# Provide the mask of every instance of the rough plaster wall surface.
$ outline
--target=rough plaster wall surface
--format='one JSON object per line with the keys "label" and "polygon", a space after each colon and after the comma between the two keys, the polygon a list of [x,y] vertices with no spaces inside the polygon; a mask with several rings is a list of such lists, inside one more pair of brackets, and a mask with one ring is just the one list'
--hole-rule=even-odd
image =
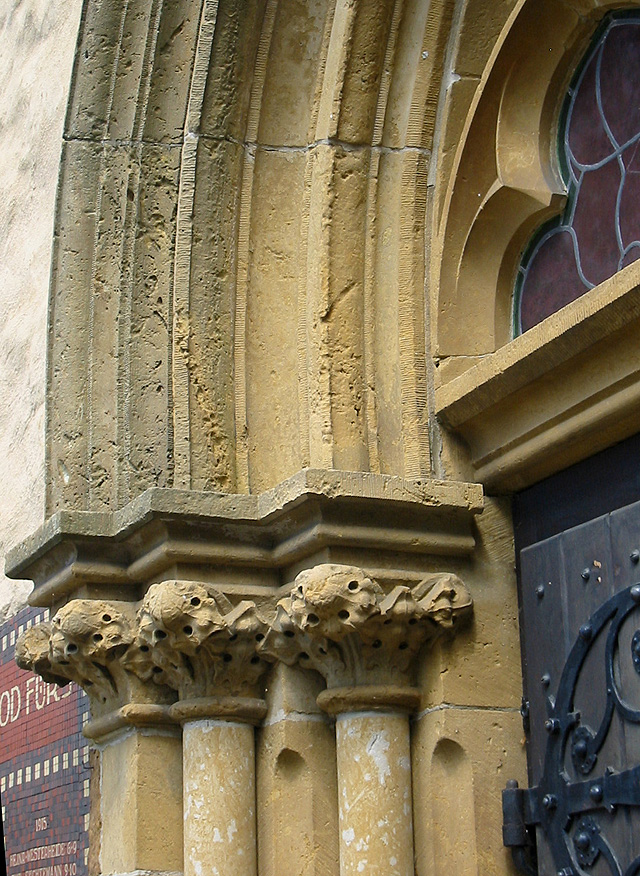
{"label": "rough plaster wall surface", "polygon": [[25,602],[32,583],[9,581],[4,574],[5,551],[31,533],[42,522],[44,505],[44,409],[47,300],[56,190],[63,124],[80,16],[82,0],[6,0],[0,6],[0,244],[0,560],[0,621],[15,613]]}

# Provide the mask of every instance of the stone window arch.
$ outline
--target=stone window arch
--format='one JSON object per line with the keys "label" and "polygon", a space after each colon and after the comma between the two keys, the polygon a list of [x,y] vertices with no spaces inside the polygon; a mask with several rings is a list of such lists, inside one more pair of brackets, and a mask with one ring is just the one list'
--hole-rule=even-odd
{"label": "stone window arch", "polygon": [[[564,94],[607,13],[638,13],[640,2],[602,4],[596,0],[577,3],[525,0],[517,5],[503,29],[479,81],[470,83],[469,109],[459,127],[449,171],[441,173],[434,195],[431,275],[432,345],[436,366],[435,408],[444,427],[461,435],[468,447],[471,471],[465,474],[500,492],[520,489],[638,431],[637,406],[640,399],[640,361],[632,334],[638,332],[640,262],[629,264],[520,336],[513,338],[513,287],[521,255],[537,229],[563,212],[567,196],[555,144]],[[441,143],[452,142],[456,121],[445,100],[442,107]]]}

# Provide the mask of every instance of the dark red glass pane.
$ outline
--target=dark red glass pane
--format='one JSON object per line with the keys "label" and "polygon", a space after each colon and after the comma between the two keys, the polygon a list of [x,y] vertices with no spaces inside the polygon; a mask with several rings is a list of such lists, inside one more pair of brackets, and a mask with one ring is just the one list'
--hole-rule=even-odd
{"label": "dark red glass pane", "polygon": [[616,273],[621,253],[616,234],[616,208],[621,178],[621,172],[617,161],[609,161],[599,168],[585,173],[577,195],[576,206],[572,226],[577,236],[580,264],[585,279],[594,286]]}
{"label": "dark red glass pane", "polygon": [[[621,193],[619,212],[620,231],[622,244],[625,250],[635,242],[640,241],[640,141],[624,151],[622,157],[625,168],[625,181]],[[626,257],[621,267],[630,263]]]}
{"label": "dark red glass pane", "polygon": [[566,122],[559,141],[561,165],[567,170],[568,198],[564,214],[536,234],[536,250],[525,254],[520,271],[519,323],[523,332],[640,257],[640,13],[617,14],[606,19],[568,93],[563,114]]}
{"label": "dark red glass pane", "polygon": [[531,288],[535,288],[537,294],[522,296],[521,317],[521,331],[526,331],[585,292],[586,288],[579,277],[576,265],[572,236],[569,231],[559,231],[548,238],[531,260],[528,270],[527,281]]}
{"label": "dark red glass pane", "polygon": [[611,29],[603,45],[600,76],[600,85],[603,114],[618,145],[625,145],[640,129],[640,105],[639,94],[640,72],[640,24],[619,24]]}
{"label": "dark red glass pane", "polygon": [[598,104],[596,92],[596,83],[597,57],[595,55],[586,67],[570,112],[568,134],[568,143],[572,157],[581,165],[590,165],[605,159],[613,152],[613,144],[607,135]]}

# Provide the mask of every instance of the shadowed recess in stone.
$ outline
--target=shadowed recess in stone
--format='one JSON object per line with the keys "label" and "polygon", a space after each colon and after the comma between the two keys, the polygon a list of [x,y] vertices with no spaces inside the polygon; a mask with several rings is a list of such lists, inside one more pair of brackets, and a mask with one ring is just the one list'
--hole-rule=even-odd
{"label": "shadowed recess in stone", "polygon": [[568,91],[562,111],[558,144],[560,165],[567,190],[567,203],[563,213],[540,228],[526,250],[517,275],[515,299],[515,334],[526,331],[640,257],[640,210],[639,191],[640,105],[637,94],[637,83],[640,77],[640,14],[626,12],[606,17],[583,60]]}

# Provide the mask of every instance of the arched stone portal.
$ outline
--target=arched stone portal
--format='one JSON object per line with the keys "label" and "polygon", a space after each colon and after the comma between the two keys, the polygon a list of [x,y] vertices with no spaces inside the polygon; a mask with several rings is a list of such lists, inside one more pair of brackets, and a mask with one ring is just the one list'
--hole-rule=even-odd
{"label": "arched stone portal", "polygon": [[[51,283],[47,441],[47,521],[10,558],[12,573],[34,579],[33,603],[53,609],[48,639],[23,641],[21,661],[57,679],[72,678],[89,689],[94,712],[87,732],[100,751],[93,840],[101,874],[216,869],[221,873],[395,873],[439,876],[455,837],[458,801],[465,811],[465,847],[456,860],[471,872],[513,873],[501,836],[500,790],[507,778],[523,778],[520,664],[509,493],[630,430],[638,411],[631,355],[593,393],[591,432],[576,443],[594,336],[603,325],[631,346],[640,314],[618,279],[541,331],[509,341],[507,273],[527,230],[562,199],[550,152],[557,96],[606,3],[430,0],[178,0],[86,0],[64,138]],[[552,368],[574,376],[569,402],[556,391],[544,429],[532,414]],[[610,406],[604,437],[594,437],[598,402]]]}
{"label": "arched stone portal", "polygon": [[427,182],[450,9],[447,4],[393,3],[193,2],[86,3],[65,134],[51,299],[48,441],[48,508],[116,509],[152,486],[258,493],[307,466],[417,476],[430,474],[424,329],[424,261]]}

